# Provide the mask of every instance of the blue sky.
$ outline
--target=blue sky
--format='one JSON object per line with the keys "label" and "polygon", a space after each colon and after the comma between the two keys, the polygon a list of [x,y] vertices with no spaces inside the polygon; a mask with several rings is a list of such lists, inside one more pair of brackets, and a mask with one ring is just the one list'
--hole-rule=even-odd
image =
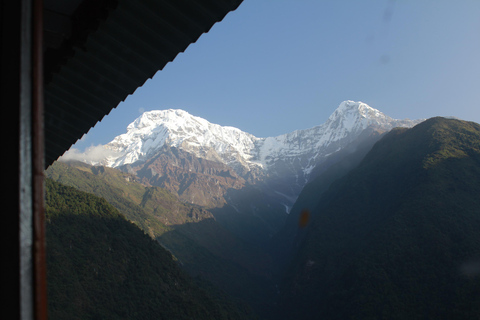
{"label": "blue sky", "polygon": [[228,14],[225,19],[214,27],[131,95],[91,130],[74,147],[81,150],[89,146],[108,143],[116,136],[125,132],[128,125],[144,111],[174,108],[183,110],[217,124],[233,126],[260,137],[273,136],[318,125],[324,122],[343,100],[362,101],[394,118],[428,118],[434,116],[455,116],[465,120],[480,122],[480,0],[365,0],[361,1],[335,0],[245,0],[237,10]]}

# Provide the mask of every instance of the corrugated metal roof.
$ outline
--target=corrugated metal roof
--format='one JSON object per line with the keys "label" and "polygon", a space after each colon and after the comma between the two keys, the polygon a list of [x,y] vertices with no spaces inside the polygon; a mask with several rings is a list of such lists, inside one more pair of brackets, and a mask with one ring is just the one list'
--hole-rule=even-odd
{"label": "corrugated metal roof", "polygon": [[[85,12],[85,6],[79,8],[81,14],[73,16],[72,39],[66,39],[60,49],[46,52],[45,121],[45,135],[46,165],[50,165],[84,134],[130,94],[182,52],[202,34],[209,31],[213,24],[222,20],[227,13],[237,8],[243,0],[103,0],[101,6],[96,5],[96,12]],[[80,21],[79,17],[84,17],[85,21]]]}

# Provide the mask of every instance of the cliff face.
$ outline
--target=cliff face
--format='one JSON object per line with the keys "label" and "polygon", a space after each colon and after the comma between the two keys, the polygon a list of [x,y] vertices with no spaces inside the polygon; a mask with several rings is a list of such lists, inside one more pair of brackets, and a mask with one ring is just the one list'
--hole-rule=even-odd
{"label": "cliff face", "polygon": [[207,208],[221,207],[226,203],[225,196],[228,189],[242,189],[245,185],[245,180],[241,177],[231,168],[220,162],[199,158],[188,152],[174,148],[164,146],[157,154],[145,162],[121,167],[120,169],[133,173],[139,178],[142,183],[148,186],[156,186],[164,188],[177,195],[182,201]]}

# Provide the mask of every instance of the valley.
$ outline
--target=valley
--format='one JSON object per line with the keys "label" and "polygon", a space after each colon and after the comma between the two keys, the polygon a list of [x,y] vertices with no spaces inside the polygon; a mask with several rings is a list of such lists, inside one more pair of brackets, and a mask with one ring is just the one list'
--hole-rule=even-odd
{"label": "valley", "polygon": [[[480,237],[474,232],[479,226],[480,128],[478,124],[449,119],[409,120],[393,119],[361,102],[344,101],[324,124],[275,137],[259,138],[235,128],[216,125],[180,110],[153,111],[145,113],[127,127],[127,131],[105,146],[105,159],[81,162],[65,156],[46,171],[46,176],[54,181],[103,198],[137,227],[171,253],[178,265],[205,288],[212,286],[224,293],[237,306],[248,306],[260,319],[315,319],[321,316],[328,319],[379,319],[396,313],[398,319],[415,318],[419,314],[434,314],[438,318],[448,318],[456,312],[466,318],[478,311],[474,304],[480,297],[475,293],[480,287],[478,276],[466,278],[459,274],[462,264],[480,258]],[[308,216],[304,223],[298,223],[306,211]],[[473,294],[471,302],[464,299]]]}

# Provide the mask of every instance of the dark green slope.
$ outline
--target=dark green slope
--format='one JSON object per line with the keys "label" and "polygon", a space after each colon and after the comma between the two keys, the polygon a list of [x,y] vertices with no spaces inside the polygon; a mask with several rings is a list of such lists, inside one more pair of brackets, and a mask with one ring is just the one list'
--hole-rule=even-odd
{"label": "dark green slope", "polygon": [[242,303],[248,303],[260,312],[264,309],[263,305],[270,302],[274,295],[274,287],[271,280],[267,278],[271,260],[262,250],[240,240],[220,225],[209,211],[179,201],[177,197],[161,187],[147,187],[136,181],[134,176],[115,169],[103,167],[94,167],[78,162],[67,163],[55,162],[46,172],[46,176],[56,181],[102,197],[153,238],[157,240],[177,258],[179,263],[190,275],[208,280]]}
{"label": "dark green slope", "polygon": [[[254,247],[241,241],[217,222],[211,212],[190,204],[181,202],[178,198],[170,192],[162,188],[142,185],[133,175],[115,169],[104,167],[96,167],[77,162],[66,163],[56,162],[46,171],[46,176],[60,183],[74,187],[82,191],[94,194],[105,199],[129,219],[154,238],[156,238],[167,247],[175,246],[174,242],[183,237],[193,241],[198,246],[202,247],[223,258],[231,260],[256,273],[264,272],[265,267],[260,267],[251,260],[258,261],[264,253]],[[188,262],[190,254],[198,248],[187,247],[173,253],[180,259]]]}
{"label": "dark green slope", "polygon": [[313,212],[313,220],[307,228],[307,234],[288,273],[280,301],[282,318],[293,319],[479,319],[480,315],[480,124],[440,118],[432,118],[411,129],[395,129],[378,142],[355,169],[337,181],[324,193],[318,206]]}
{"label": "dark green slope", "polygon": [[103,167],[95,167],[79,162],[61,163],[63,162],[54,162],[45,172],[47,177],[60,183],[77,188],[78,190],[94,194],[105,199],[116,208],[130,220],[134,222],[142,229],[153,237],[158,236],[171,229],[159,220],[152,217],[152,211],[139,205],[144,199],[146,191],[145,187],[135,181],[135,176],[114,169]]}
{"label": "dark green slope", "polygon": [[300,216],[302,212],[311,212],[318,204],[323,193],[329,188],[332,183],[345,175],[359,164],[377,141],[383,136],[384,132],[380,132],[370,127],[362,133],[358,140],[328,157],[325,163],[315,168],[312,173],[313,179],[305,186],[297,199],[288,216],[282,229],[272,238],[271,245],[276,260],[279,267],[284,272],[294,253],[298,250],[298,244],[301,240],[300,234],[305,232],[299,226]]}
{"label": "dark green slope", "polygon": [[178,266],[169,253],[136,226],[125,219],[117,210],[102,199],[46,179],[47,249],[49,319],[247,319],[251,318],[230,304],[213,298],[194,283]]}

